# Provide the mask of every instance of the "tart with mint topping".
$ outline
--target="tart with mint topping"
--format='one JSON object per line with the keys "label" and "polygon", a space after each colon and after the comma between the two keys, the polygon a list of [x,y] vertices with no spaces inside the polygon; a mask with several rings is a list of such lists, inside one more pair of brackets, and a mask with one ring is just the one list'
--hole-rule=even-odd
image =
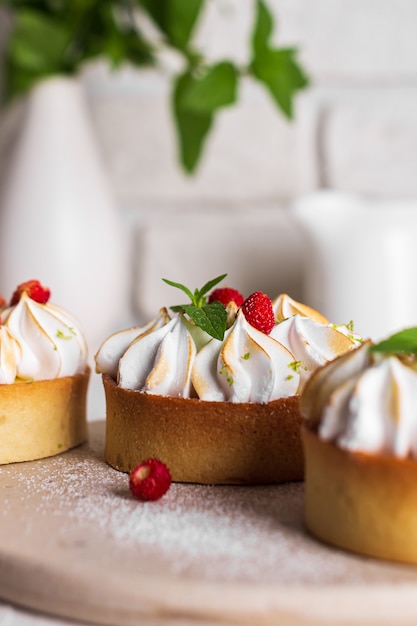
{"label": "tart with mint topping", "polygon": [[216,484],[259,484],[301,480],[303,476],[303,455],[300,434],[299,396],[307,378],[317,366],[354,347],[357,343],[348,330],[335,328],[320,314],[282,294],[274,302],[263,292],[254,292],[246,298],[234,288],[217,286],[226,278],[225,274],[208,282],[200,289],[191,290],[179,283],[164,279],[167,284],[183,291],[190,300],[185,304],[161,308],[155,319],[142,326],[119,331],[105,340],[96,355],[96,371],[102,375],[106,396],[106,437],[105,456],[108,463],[117,469],[128,472],[146,458],[155,457],[167,464],[174,481]]}
{"label": "tart with mint topping", "polygon": [[50,291],[37,280],[30,280],[18,286],[8,304],[3,300],[0,310],[0,464],[33,460],[56,455],[82,443],[87,437],[86,418],[86,397],[90,371],[87,362],[87,343],[77,323],[64,309],[50,303]]}

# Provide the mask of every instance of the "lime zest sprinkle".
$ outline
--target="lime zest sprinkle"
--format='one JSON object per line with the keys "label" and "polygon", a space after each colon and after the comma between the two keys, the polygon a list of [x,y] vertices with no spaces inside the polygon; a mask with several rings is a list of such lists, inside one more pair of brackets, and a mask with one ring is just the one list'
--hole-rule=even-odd
{"label": "lime zest sprinkle", "polygon": [[232,386],[234,382],[233,378],[230,373],[228,367],[225,365],[223,365],[219,372],[220,375],[225,375],[226,377],[227,383],[228,381],[229,386]]}
{"label": "lime zest sprinkle", "polygon": [[71,333],[70,335],[64,333],[61,329],[57,329],[56,336],[61,339],[67,340],[71,340],[73,337],[75,333],[70,329],[69,329]]}
{"label": "lime zest sprinkle", "polygon": [[307,371],[308,368],[307,367],[302,360],[297,360],[289,363],[288,366],[291,369],[295,372],[298,373],[300,372],[300,369]]}

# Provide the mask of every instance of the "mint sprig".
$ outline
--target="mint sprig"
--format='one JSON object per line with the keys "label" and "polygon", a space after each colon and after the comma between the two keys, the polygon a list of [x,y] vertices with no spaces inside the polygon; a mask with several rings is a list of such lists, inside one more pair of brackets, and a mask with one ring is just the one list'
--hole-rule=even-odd
{"label": "mint sprig", "polygon": [[191,303],[176,305],[170,307],[172,311],[182,313],[188,316],[194,323],[211,336],[222,341],[226,328],[227,318],[227,314],[225,306],[219,302],[207,303],[207,295],[211,289],[225,278],[228,274],[224,274],[209,281],[200,289],[195,289],[193,292],[184,285],[164,278],[162,280],[169,285],[184,291],[191,301]]}
{"label": "mint sprig", "polygon": [[417,354],[417,327],[412,327],[396,333],[384,340],[370,347],[370,351],[374,352],[390,354]]}

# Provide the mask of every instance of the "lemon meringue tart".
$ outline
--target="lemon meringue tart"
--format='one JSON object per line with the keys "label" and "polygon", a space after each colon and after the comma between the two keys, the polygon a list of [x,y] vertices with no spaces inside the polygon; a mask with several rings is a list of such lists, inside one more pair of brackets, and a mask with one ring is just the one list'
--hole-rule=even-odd
{"label": "lemon meringue tart", "polygon": [[300,405],[305,422],[302,432],[305,461],[305,523],[308,530],[321,541],[358,554],[393,561],[417,564],[417,328],[402,331],[375,346],[369,341],[315,372],[305,386]]}
{"label": "lemon meringue tart", "polygon": [[[356,341],[349,331],[344,332],[334,327],[318,313],[283,294],[274,301],[260,291],[244,299],[235,289],[219,288],[207,295],[223,275],[193,293],[177,283],[166,282],[184,290],[191,297],[191,304],[172,307],[172,314],[162,307],[156,319],[143,326],[117,331],[104,342],[95,356],[97,373],[102,374],[106,398],[106,430],[105,459],[112,467],[127,472],[147,457],[157,458],[169,466],[173,481],[209,484],[260,484],[302,480],[304,463],[300,431],[302,420],[299,410],[299,393],[313,368],[344,351],[352,349]],[[219,333],[219,320],[224,324]],[[306,348],[306,337],[311,340]]]}
{"label": "lemon meringue tart", "polygon": [[86,341],[74,318],[61,308],[49,303],[50,292],[34,279],[18,286],[9,305],[4,305],[0,310],[0,464],[34,460],[58,454],[82,443],[87,438],[86,413],[86,399],[90,370],[87,364],[87,346]]}

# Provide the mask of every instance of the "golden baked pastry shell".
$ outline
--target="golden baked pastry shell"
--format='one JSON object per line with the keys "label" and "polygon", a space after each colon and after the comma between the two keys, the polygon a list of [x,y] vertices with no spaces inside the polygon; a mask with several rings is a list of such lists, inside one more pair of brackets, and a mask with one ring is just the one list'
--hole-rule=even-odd
{"label": "golden baked pastry shell", "polygon": [[301,417],[299,411],[299,397],[295,396],[273,401],[266,404],[215,402],[159,396],[119,388],[111,376],[103,375],[103,381],[106,397],[106,432],[105,457],[110,466],[127,473],[140,462],[150,457],[158,458],[168,466],[174,481],[208,484],[261,484],[303,480],[303,454],[300,433]]}
{"label": "golden baked pastry shell", "polygon": [[86,410],[86,400],[90,369],[83,374],[53,379],[0,385],[0,464],[34,460],[56,455],[80,444],[87,439]]}
{"label": "golden baked pastry shell", "polygon": [[417,563],[417,461],[410,459],[401,459],[386,455],[375,455],[346,451],[331,443],[322,441],[315,432],[303,425],[302,436],[305,458],[305,505],[304,514],[306,527],[316,537],[326,543],[360,554],[387,560],[409,563]]}

